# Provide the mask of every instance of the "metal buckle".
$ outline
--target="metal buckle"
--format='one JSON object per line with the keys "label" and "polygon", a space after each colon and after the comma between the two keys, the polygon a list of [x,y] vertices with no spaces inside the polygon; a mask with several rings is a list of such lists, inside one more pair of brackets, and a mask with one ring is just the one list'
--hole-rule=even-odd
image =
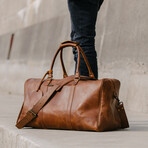
{"label": "metal buckle", "polygon": [[114,99],[115,99],[120,102],[120,101],[116,93],[114,93]]}
{"label": "metal buckle", "polygon": [[116,93],[114,91],[114,100],[115,98],[118,102],[118,105],[123,105],[123,102],[121,101],[120,100]]}
{"label": "metal buckle", "polygon": [[119,105],[123,105],[123,102],[121,101],[119,101]]}
{"label": "metal buckle", "polygon": [[35,117],[38,115],[31,110],[30,109],[27,113],[27,114],[30,113]]}

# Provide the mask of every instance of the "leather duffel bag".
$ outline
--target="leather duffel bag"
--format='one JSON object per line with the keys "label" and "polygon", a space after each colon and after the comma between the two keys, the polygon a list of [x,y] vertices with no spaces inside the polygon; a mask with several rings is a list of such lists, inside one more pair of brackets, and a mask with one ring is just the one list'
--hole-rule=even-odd
{"label": "leather duffel bag", "polygon": [[[120,81],[115,79],[107,79],[109,78],[101,79],[95,79],[94,75],[89,64],[87,59],[79,43],[71,41],[66,41],[61,44],[54,57],[51,66],[50,70],[46,73],[42,79],[31,78],[26,81],[24,87],[24,101],[20,112],[17,120],[16,127],[19,128],[28,127],[48,129],[64,129],[75,130],[98,131],[104,131],[120,129],[129,127],[128,120],[124,108],[123,103],[118,99],[120,85]],[[76,75],[69,76],[67,75],[63,61],[62,52],[64,48],[69,46],[77,48],[78,56],[77,68],[75,74]],[[55,60],[59,52],[63,71],[64,79],[53,79],[53,68]],[[83,76],[79,74],[80,56],[81,53],[83,57],[89,72],[89,76]]]}

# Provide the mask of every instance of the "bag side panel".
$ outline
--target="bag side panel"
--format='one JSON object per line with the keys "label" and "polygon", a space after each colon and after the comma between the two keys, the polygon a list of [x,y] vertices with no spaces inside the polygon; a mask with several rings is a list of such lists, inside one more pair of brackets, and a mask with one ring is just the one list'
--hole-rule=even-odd
{"label": "bag side panel", "polygon": [[[101,98],[101,103],[100,101],[101,106],[98,118],[98,131],[102,131],[113,130],[121,128],[121,120],[118,113],[116,106],[118,102],[114,99],[113,95],[114,91],[114,89],[113,85],[109,79],[105,79],[101,80],[103,81],[102,87]],[[120,82],[118,80],[114,80],[117,82],[117,94],[119,94]]]}
{"label": "bag side panel", "polygon": [[[121,127],[124,128],[128,128],[129,126],[129,124],[128,119],[124,108],[123,101],[121,104],[117,104],[116,107],[118,111],[119,117],[120,115],[121,123]],[[115,79],[111,80],[113,81],[113,85],[114,85],[116,91],[119,98],[119,89],[116,89],[117,88],[119,87],[120,83],[121,82],[119,82]]]}

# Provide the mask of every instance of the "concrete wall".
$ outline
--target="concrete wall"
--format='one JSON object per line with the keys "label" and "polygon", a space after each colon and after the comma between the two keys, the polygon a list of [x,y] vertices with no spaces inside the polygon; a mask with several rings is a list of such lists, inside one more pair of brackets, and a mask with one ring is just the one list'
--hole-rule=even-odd
{"label": "concrete wall", "polygon": [[4,34],[10,32],[10,31],[15,32],[15,31],[31,25],[36,24],[43,21],[57,17],[59,18],[60,17],[64,15],[67,15],[67,9],[66,0],[57,0],[59,1],[51,0],[13,0],[15,1],[9,0],[0,0],[0,15],[1,13],[0,22],[0,34]]}
{"label": "concrete wall", "polygon": [[[6,92],[23,94],[23,84],[25,80],[30,77],[42,77],[51,64],[51,60],[58,46],[61,41],[69,39],[70,29],[70,24],[69,15],[67,7],[67,1],[63,0],[58,1],[50,0],[24,0],[20,1],[16,0],[12,1],[8,0],[4,1],[0,0],[0,13],[2,16],[0,19],[0,35],[0,90],[2,93]],[[125,103],[128,109],[135,111],[148,113],[148,91],[147,93],[148,85],[148,41],[148,27],[147,29],[148,19],[147,15],[148,11],[148,0],[106,0],[105,1],[99,13],[96,27],[97,31],[96,42],[96,49],[98,54],[99,76],[100,78],[105,77],[116,78],[120,80],[122,85],[120,96]],[[73,56],[71,50],[67,50],[65,54],[66,67],[71,75],[73,72]],[[60,64],[58,59],[55,66],[55,76],[59,78]],[[14,38],[11,50],[10,49],[10,40],[14,32]]]}
{"label": "concrete wall", "polygon": [[148,85],[148,41],[147,43],[148,37],[148,27],[147,29],[148,19],[147,15],[148,9],[148,1],[144,0],[139,1],[137,0],[111,0],[106,2],[102,8],[100,15],[100,19],[98,19],[97,29],[98,33],[96,40],[97,44],[98,56],[99,61],[100,75],[102,77],[115,77],[121,80],[122,84],[121,91],[121,97],[124,98],[130,110],[148,112],[148,91],[147,93]]}

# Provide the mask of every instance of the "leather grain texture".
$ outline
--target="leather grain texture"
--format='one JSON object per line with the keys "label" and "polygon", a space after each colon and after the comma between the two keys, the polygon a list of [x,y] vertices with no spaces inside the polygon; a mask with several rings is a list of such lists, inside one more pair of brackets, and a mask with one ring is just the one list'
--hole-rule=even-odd
{"label": "leather grain texture", "polygon": [[[30,127],[41,128],[66,129],[77,130],[85,130],[100,131],[113,130],[122,128],[122,121],[117,107],[118,101],[113,97],[114,92],[114,88],[112,82],[108,79],[102,79],[100,80],[80,80],[76,86],[73,81],[66,85],[53,96],[50,100],[40,111],[37,118],[30,122],[30,123],[26,125]],[[18,121],[22,119],[25,115],[37,102],[42,96],[44,96],[47,91],[51,89],[58,80],[53,80],[48,87],[48,80],[44,81],[39,91],[36,92],[37,87],[40,83],[40,79],[30,79],[25,82],[24,102]],[[119,94],[120,81],[113,79],[114,83],[116,84],[117,92]]]}
{"label": "leather grain texture", "polygon": [[[29,123],[17,127],[23,128],[23,126],[30,127],[48,129],[62,129],[77,130],[94,131],[98,131],[102,132],[103,131],[114,130],[122,128],[126,128],[129,127],[128,120],[124,108],[123,103],[120,103],[118,99],[120,86],[120,81],[116,79],[101,79],[99,80],[93,79],[93,75],[90,66],[90,77],[80,76],[78,80],[76,76],[67,76],[63,79],[51,79],[52,75],[43,81],[43,79],[29,79],[25,82],[24,89],[24,101],[20,113],[18,117],[17,124],[25,118],[27,119],[31,118],[31,122],[29,119]],[[29,110],[31,110],[35,106],[35,112],[37,116],[33,118],[29,115],[27,115]],[[42,104],[42,99],[48,99],[44,104],[40,105],[40,103],[36,105],[40,101]],[[56,88],[49,97],[50,91],[55,87]],[[68,43],[64,43],[70,45],[73,43]],[[65,72],[65,66],[62,72]],[[56,85],[59,85],[58,89],[57,89]],[[80,46],[77,43],[76,46]],[[52,69],[48,72],[52,72]],[[61,50],[63,48],[63,44],[62,46]]]}

